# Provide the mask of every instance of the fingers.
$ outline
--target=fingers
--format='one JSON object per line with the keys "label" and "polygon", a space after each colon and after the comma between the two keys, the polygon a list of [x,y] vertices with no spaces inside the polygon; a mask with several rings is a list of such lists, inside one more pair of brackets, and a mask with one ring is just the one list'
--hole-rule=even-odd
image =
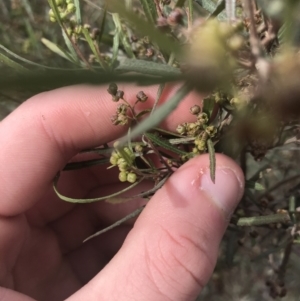
{"label": "fingers", "polygon": [[[26,102],[0,123],[0,161],[1,167],[0,172],[1,190],[0,215],[14,215],[28,209],[42,196],[46,189],[50,187],[53,179],[58,170],[62,169],[68,160],[82,149],[96,146],[115,139],[123,133],[125,129],[119,126],[113,126],[110,120],[116,109],[116,104],[111,101],[111,97],[106,91],[106,87],[80,86],[74,86],[60,89],[38,95]],[[176,120],[172,114],[166,125],[174,128],[175,124],[183,121],[182,109],[188,113],[188,107],[200,100],[194,95],[182,104],[179,108],[181,112]],[[136,100],[135,96],[142,88],[131,86],[121,86],[127,100],[132,103]],[[157,87],[143,87],[143,91],[150,97],[145,105],[151,106],[156,98]],[[87,183],[83,181],[79,191],[88,191],[91,187],[83,186]],[[163,96],[164,101],[173,91],[167,89]],[[91,185],[96,185],[95,180]],[[75,186],[74,190],[79,189]]]}
{"label": "fingers", "polygon": [[227,226],[230,216],[242,196],[244,184],[243,175],[239,167],[230,159],[222,155],[217,155],[217,161],[216,180],[214,185],[210,178],[208,154],[191,160],[174,173],[164,186],[154,196],[144,210],[126,239],[121,249],[108,265],[91,281],[79,291],[67,300],[71,301],[84,300],[153,300],[157,301],[162,300],[183,301],[194,300],[208,280],[214,268],[217,257],[219,243]]}

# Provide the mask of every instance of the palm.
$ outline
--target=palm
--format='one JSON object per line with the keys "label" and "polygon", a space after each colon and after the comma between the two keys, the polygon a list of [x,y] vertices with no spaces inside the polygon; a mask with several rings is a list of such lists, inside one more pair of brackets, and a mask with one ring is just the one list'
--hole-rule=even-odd
{"label": "palm", "polygon": [[[50,186],[44,197],[26,212],[8,220],[4,219],[2,228],[7,234],[3,263],[7,268],[2,267],[0,270],[9,271],[3,277],[1,283],[10,288],[21,292],[38,300],[61,300],[75,292],[99,272],[119,249],[129,229],[126,225],[84,244],[81,242],[98,229],[106,226],[127,213],[137,206],[137,202],[112,208],[106,203],[102,203],[75,205],[61,201],[54,194]],[[102,167],[95,172],[86,171],[66,176],[62,181],[61,189],[65,191],[72,190],[75,197],[81,197],[85,195],[109,193],[112,188],[118,189],[119,184],[107,185],[110,178],[104,177],[105,187],[99,186],[87,192],[80,187],[76,189],[76,178],[86,178],[86,185],[92,186],[96,178],[104,172]]]}

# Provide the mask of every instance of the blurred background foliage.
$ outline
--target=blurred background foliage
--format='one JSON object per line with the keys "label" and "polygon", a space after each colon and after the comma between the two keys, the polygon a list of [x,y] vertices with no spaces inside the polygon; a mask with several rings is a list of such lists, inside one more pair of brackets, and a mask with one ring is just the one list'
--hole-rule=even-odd
{"label": "blurred background foliage", "polygon": [[[219,260],[211,281],[197,300],[299,300],[298,277],[300,273],[299,223],[300,195],[299,147],[300,129],[299,118],[300,80],[299,43],[300,1],[294,0],[225,0],[127,0],[123,1],[59,0],[0,0],[0,120],[34,93],[57,87],[84,82],[95,84],[105,84],[119,80],[144,84],[159,83],[162,90],[164,83],[176,80],[186,81],[195,89],[206,93],[203,110],[209,115],[208,124],[217,128],[217,134],[213,138],[214,149],[229,155],[239,162],[244,171],[247,182],[245,194],[231,221],[221,246]],[[155,124],[147,123],[141,131],[148,130]],[[165,116],[158,109],[156,116],[161,120]],[[186,134],[183,125],[180,134]]]}

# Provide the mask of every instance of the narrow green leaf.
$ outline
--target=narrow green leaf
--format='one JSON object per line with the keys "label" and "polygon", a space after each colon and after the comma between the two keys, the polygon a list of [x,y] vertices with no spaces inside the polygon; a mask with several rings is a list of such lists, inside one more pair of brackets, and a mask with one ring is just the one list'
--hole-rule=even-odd
{"label": "narrow green leaf", "polygon": [[208,96],[203,99],[203,112],[205,112],[208,116],[210,118],[215,107],[215,101],[214,97]]}
{"label": "narrow green leaf", "polygon": [[24,58],[13,52],[8,49],[2,45],[0,43],[0,49],[2,49],[11,56],[25,63],[45,69],[56,70],[66,71],[75,70],[77,69],[71,68],[66,68],[52,67],[44,65],[37,63],[34,62]]}
{"label": "narrow green leaf", "polygon": [[121,219],[116,222],[110,226],[99,231],[85,239],[83,242],[87,242],[89,240],[106,232],[113,229],[114,228],[120,225],[128,220],[129,220],[137,216],[141,213],[145,206],[142,207],[137,209],[128,215]]}
{"label": "narrow green leaf", "polygon": [[[216,6],[214,10],[212,12],[210,16],[211,17],[216,17],[224,11],[225,7],[225,0],[219,0],[219,1]],[[220,16],[220,19],[226,19],[225,12],[223,15],[225,16]]]}
{"label": "narrow green leaf", "polygon": [[140,0],[141,3],[145,14],[149,22],[153,24],[156,24],[157,16],[156,6],[154,2],[154,0]]}
{"label": "narrow green leaf", "polygon": [[140,85],[152,85],[166,82],[179,81],[185,80],[183,76],[160,76],[155,77],[151,75],[149,76],[145,74],[120,74],[105,72],[92,72],[88,70],[81,70],[75,71],[56,71],[52,70],[31,72],[30,74],[23,75],[13,74],[9,76],[5,76],[0,77],[0,88],[2,91],[22,89],[36,93],[47,90],[78,84],[107,84],[111,82],[127,82],[136,83]]}
{"label": "narrow green leaf", "polygon": [[289,198],[289,209],[291,220],[293,223],[294,224],[298,223],[297,222],[296,209],[296,197],[293,195],[292,194]]}
{"label": "narrow green leaf", "polygon": [[187,155],[188,153],[179,149],[171,144],[169,141],[160,137],[156,134],[150,133],[145,133],[144,135],[156,145],[162,147],[167,150],[171,151],[179,155]]}
{"label": "narrow green leaf", "polygon": [[113,20],[118,34],[118,36],[122,43],[127,54],[129,58],[135,58],[135,56],[132,50],[131,46],[128,41],[127,36],[123,29],[119,16],[119,14],[115,13],[111,16],[113,16]]}
{"label": "narrow green leaf", "polygon": [[107,70],[107,66],[104,60],[98,52],[95,45],[93,40],[91,39],[89,31],[85,28],[83,28],[82,31],[89,46],[95,56],[96,59],[101,66],[104,70]]}
{"label": "narrow green leaf", "polygon": [[210,13],[211,14],[207,17],[209,18],[214,17],[218,17],[218,19],[222,20],[226,20],[227,18],[225,11],[224,12],[225,6],[225,0],[219,0],[216,5],[213,0],[197,0],[197,3],[201,5],[204,9]]}
{"label": "narrow green leaf", "polygon": [[280,46],[284,45],[286,33],[287,27],[285,22],[280,28],[278,32],[277,38],[278,40],[278,42]]}
{"label": "narrow green leaf", "polygon": [[64,54],[68,56],[72,62],[78,62],[78,58],[72,44],[70,40],[65,32],[64,28],[65,28],[60,16],[60,15],[56,2],[53,0],[48,0],[48,2],[55,16],[55,18],[60,26],[62,30],[62,34],[66,45],[71,53],[71,55],[67,55],[65,51]]}
{"label": "narrow green leaf", "polygon": [[210,174],[212,182],[215,183],[215,179],[216,163],[215,151],[213,143],[211,139],[208,139],[207,141],[207,145],[209,154],[210,166]]}
{"label": "narrow green leaf", "polygon": [[294,195],[292,195],[289,199],[289,211],[291,212],[295,212],[296,210],[296,199]]}
{"label": "narrow green leaf", "polygon": [[79,63],[79,59],[75,49],[74,50],[74,46],[70,40],[70,39],[67,35],[64,29],[62,27],[62,35],[64,39],[64,41],[67,47],[70,52],[70,54],[69,56],[73,62],[78,63]]}
{"label": "narrow green leaf", "polygon": [[32,25],[29,19],[24,19],[24,24],[26,28],[26,31],[28,35],[29,41],[33,48],[36,53],[36,57],[38,58],[42,58],[44,57],[41,52],[41,46],[37,37],[35,30]]}
{"label": "narrow green leaf", "polygon": [[72,62],[73,62],[72,58],[66,52],[62,50],[59,46],[45,38],[41,38],[41,42],[49,49],[53,52],[66,59]]}
{"label": "narrow green leaf", "polygon": [[[60,26],[62,31],[62,35],[64,39],[65,43],[68,48],[70,52],[70,55],[68,55],[75,64],[79,64],[79,60],[78,55],[75,49],[74,48],[75,45],[72,43],[66,32],[65,26],[60,16],[59,10],[57,6],[56,1],[52,0],[48,0],[48,2],[50,6],[54,13],[55,17],[55,18]],[[89,67],[89,65],[87,61],[85,61],[86,66]]]}
{"label": "narrow green leaf", "polygon": [[57,186],[60,175],[58,174],[54,180],[53,185],[54,190],[57,196],[62,200],[72,203],[89,203],[106,200],[106,199],[117,196],[131,189],[136,186],[144,180],[143,178],[129,186],[115,193],[109,195],[96,198],[79,199],[75,198],[71,198],[63,195],[58,191]]}
{"label": "narrow green leaf", "polygon": [[99,165],[105,164],[109,163],[109,159],[107,158],[103,158],[101,159],[96,159],[83,161],[77,162],[72,162],[67,164],[63,170],[66,171],[75,170],[89,167]]}
{"label": "narrow green leaf", "polygon": [[23,6],[25,8],[26,12],[28,15],[30,19],[30,20],[34,22],[35,19],[34,16],[31,6],[28,0],[22,0]]}
{"label": "narrow green leaf", "polygon": [[283,223],[290,222],[291,220],[289,215],[287,211],[286,213],[282,213],[272,214],[264,216],[258,216],[250,217],[240,218],[237,223],[238,226],[258,226],[270,224],[275,223]]}
{"label": "narrow green leaf", "polygon": [[[115,61],[117,60],[119,48],[120,35],[119,26],[118,28],[115,24],[115,31],[113,41],[112,58],[111,66],[113,66]],[[112,16],[114,22],[116,25],[117,15],[119,14],[113,13]]]}
{"label": "narrow green leaf", "polygon": [[74,0],[74,4],[76,9],[75,16],[76,14],[76,21],[78,25],[81,25],[82,23],[81,11],[80,2],[79,0]]}
{"label": "narrow green leaf", "polygon": [[157,63],[149,61],[140,60],[132,59],[126,59],[122,61],[122,63],[114,70],[123,72],[126,71],[131,72],[135,72],[157,76],[172,75],[180,75],[181,71],[177,68],[164,64]]}
{"label": "narrow green leaf", "polygon": [[252,181],[248,180],[249,181],[246,181],[245,187],[251,189],[255,189],[253,190],[260,191],[265,190],[265,187],[261,184],[256,181]]}
{"label": "narrow green leaf", "polygon": [[165,87],[165,84],[163,84],[159,85],[159,89],[158,87],[156,98],[152,108],[150,116],[151,115],[154,113],[154,112],[158,104],[162,94]]}
{"label": "narrow green leaf", "polygon": [[21,73],[25,73],[30,71],[18,63],[14,61],[0,52],[0,63],[2,63],[12,68],[18,72]]}
{"label": "narrow green leaf", "polygon": [[107,199],[106,202],[110,203],[111,204],[116,204],[123,203],[139,198],[147,198],[151,196],[159,189],[164,185],[167,180],[168,180],[169,176],[166,176],[155,186],[152,188],[146,191],[140,193],[136,195],[129,197],[116,197]]}
{"label": "narrow green leaf", "polygon": [[[188,83],[184,83],[177,91],[168,101],[158,108],[157,109],[151,116],[144,120],[137,126],[134,128],[131,134],[131,139],[133,139],[142,134],[145,133],[152,128],[156,126],[166,118],[178,105],[192,90],[194,88]],[[122,138],[120,142],[121,144],[125,144],[127,141],[127,136]]]}
{"label": "narrow green leaf", "polygon": [[183,137],[181,138],[176,138],[167,140],[173,145],[180,144],[191,144],[195,139],[195,137]]}

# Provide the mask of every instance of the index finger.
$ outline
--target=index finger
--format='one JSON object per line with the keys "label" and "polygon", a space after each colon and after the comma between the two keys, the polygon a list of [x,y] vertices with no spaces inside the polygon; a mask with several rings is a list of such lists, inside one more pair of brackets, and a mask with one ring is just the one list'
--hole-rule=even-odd
{"label": "index finger", "polygon": [[[33,97],[18,108],[0,123],[0,179],[1,187],[0,214],[9,216],[18,214],[30,208],[45,192],[52,184],[53,179],[57,172],[62,169],[67,162],[82,149],[94,147],[112,141],[124,133],[124,127],[114,126],[110,119],[116,109],[116,104],[111,101],[111,96],[106,92],[106,87],[86,86],[72,86],[40,94]],[[186,120],[188,113],[189,107],[198,102],[200,97],[192,93],[179,106],[177,111],[170,115],[164,126],[173,129],[178,124]],[[148,96],[148,102],[143,105],[150,106],[154,103],[157,91],[157,86],[142,87],[119,85],[124,92],[127,100],[132,103],[135,101],[137,93],[142,89]],[[175,89],[166,89],[160,100],[165,102]]]}

